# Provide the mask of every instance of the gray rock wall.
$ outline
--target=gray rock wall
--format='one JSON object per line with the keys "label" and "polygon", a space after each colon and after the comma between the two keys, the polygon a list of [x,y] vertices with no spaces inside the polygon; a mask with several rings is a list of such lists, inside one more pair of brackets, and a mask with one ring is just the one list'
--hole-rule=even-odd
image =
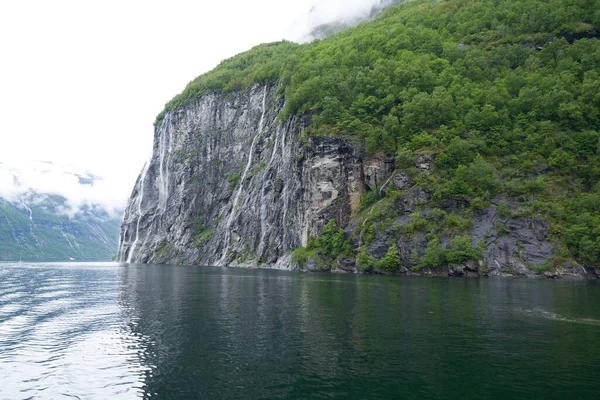
{"label": "gray rock wall", "polygon": [[317,235],[329,218],[336,218],[341,224],[347,223],[364,190],[360,152],[344,140],[333,138],[305,139],[303,119],[294,118],[281,122],[275,120],[284,106],[282,97],[275,94],[275,87],[256,86],[242,94],[223,95],[212,93],[204,96],[192,104],[167,114],[155,131],[153,156],[138,178],[123,219],[119,257],[120,261],[148,263],[189,263],[205,265],[234,265],[251,267],[261,265],[291,268],[289,253],[298,246],[305,244],[310,235]]}
{"label": "gray rock wall", "polygon": [[[226,94],[208,93],[191,104],[167,113],[155,130],[153,153],[135,185],[123,219],[118,259],[123,262],[184,264],[292,269],[309,268],[314,262],[302,267],[293,264],[291,254],[296,247],[306,245],[309,236],[320,234],[322,228],[332,217],[344,228],[356,251],[365,245],[369,254],[377,258],[384,257],[391,240],[396,242],[402,262],[399,272],[412,273],[414,255],[423,256],[428,240],[424,234],[400,235],[391,228],[378,228],[369,244],[363,243],[360,229],[376,207],[358,212],[361,195],[375,189],[382,198],[391,186],[402,192],[392,206],[396,226],[407,225],[416,210],[427,213],[430,194],[418,187],[404,171],[395,170],[394,162],[381,153],[364,160],[361,144],[334,137],[307,137],[304,132],[308,122],[300,116],[281,121],[277,118],[284,106],[284,99],[275,86],[254,86],[243,93]],[[458,266],[418,273],[447,275],[544,276],[536,267],[555,256],[557,246],[548,239],[548,223],[532,218],[500,218],[493,203],[473,216],[472,236],[474,246],[482,240],[485,244],[484,259]],[[545,276],[596,277],[595,271],[566,263]],[[433,156],[419,156],[415,160],[415,169],[428,174],[433,164]],[[333,270],[356,271],[353,260],[342,260]],[[461,203],[450,202],[443,207],[448,211],[461,210]],[[505,227],[497,233],[498,223]]]}

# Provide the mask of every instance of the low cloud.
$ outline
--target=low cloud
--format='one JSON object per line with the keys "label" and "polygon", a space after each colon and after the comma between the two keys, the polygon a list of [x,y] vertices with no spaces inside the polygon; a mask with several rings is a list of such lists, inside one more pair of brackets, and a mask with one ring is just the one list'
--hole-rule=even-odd
{"label": "low cloud", "polygon": [[300,33],[294,40],[301,42],[305,42],[314,39],[311,33],[316,28],[322,25],[337,22],[352,24],[365,19],[369,16],[374,6],[378,6],[382,4],[387,4],[390,0],[320,0],[313,3],[301,19],[295,23],[294,30]]}
{"label": "low cloud", "polygon": [[118,216],[124,208],[126,199],[121,190],[116,190],[111,183],[87,171],[71,166],[63,166],[47,162],[34,161],[36,162],[0,162],[0,197],[17,204],[24,201],[35,204],[44,200],[45,196],[54,195],[60,196],[66,199],[63,213],[72,216],[78,212],[85,206],[92,208],[100,207],[113,216]]}
{"label": "low cloud", "polygon": [[[32,193],[63,196],[68,204],[65,213],[75,213],[85,205],[98,205],[113,213],[123,209],[152,144],[151,122],[161,106],[195,76],[226,58],[260,43],[284,38],[297,41],[311,40],[310,33],[318,26],[340,20],[345,21],[365,18],[382,0],[295,0],[287,3],[277,0],[263,0],[258,8],[254,3],[236,2],[235,7],[245,12],[226,14],[231,5],[212,2],[175,2],[176,6],[165,8],[155,3],[109,1],[93,6],[74,1],[59,4],[37,1],[44,11],[32,19],[30,9],[21,2],[6,2],[5,14],[19,16],[11,19],[12,23],[1,27],[20,40],[10,41],[8,56],[22,61],[9,65],[8,79],[2,86],[3,109],[13,117],[3,129],[10,132],[0,150],[0,196],[11,201],[33,201]],[[53,79],[41,79],[43,90],[37,90],[39,103],[51,106],[37,108],[38,118],[30,119],[27,125],[20,123],[31,112],[18,107],[20,97],[29,92],[22,89],[32,82],[27,68],[36,65],[36,60],[23,57],[22,48],[34,49],[27,54],[46,54],[55,61],[43,71]],[[81,183],[80,177],[93,177],[84,169],[60,164],[75,163],[91,166],[93,171],[101,171],[106,179],[94,179],[92,184]],[[180,63],[172,63],[168,57],[156,58],[156,46],[184,55]],[[50,105],[64,103],[74,97],[82,100],[71,104],[70,117],[66,118]],[[13,162],[13,158],[29,157],[49,159],[56,163]],[[220,40],[203,40],[198,51],[185,51],[198,44],[198,38],[217,34]],[[210,22],[199,27],[197,21],[198,15],[215,16]],[[105,20],[112,22],[110,33],[100,29]],[[101,71],[93,81],[86,80],[91,71]],[[140,9],[144,9],[144,18],[138,18]],[[165,24],[166,28],[159,31],[155,26]],[[71,31],[82,31],[75,39]],[[116,63],[114,57],[127,62]],[[90,125],[89,119],[95,119],[97,123]],[[89,85],[81,86],[80,81],[86,81]],[[114,97],[115,90],[123,95]],[[85,133],[81,131],[81,126],[88,128]],[[133,42],[137,51],[131,52]]]}

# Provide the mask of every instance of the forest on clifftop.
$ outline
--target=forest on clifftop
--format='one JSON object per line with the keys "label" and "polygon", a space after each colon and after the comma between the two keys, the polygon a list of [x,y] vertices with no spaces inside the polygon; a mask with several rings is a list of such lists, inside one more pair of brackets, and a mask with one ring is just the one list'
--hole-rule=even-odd
{"label": "forest on clifftop", "polygon": [[[519,208],[499,207],[501,214],[535,217],[550,223],[552,240],[558,245],[560,258],[596,266],[600,262],[600,0],[451,0],[447,1],[415,0],[388,9],[373,20],[323,39],[302,45],[289,42],[264,44],[222,62],[216,69],[191,81],[183,92],[170,101],[156,119],[159,124],[165,112],[190,103],[208,91],[228,92],[243,91],[256,84],[274,83],[285,96],[286,106],[279,118],[303,114],[312,120],[307,135],[336,135],[363,143],[366,157],[382,152],[396,158],[396,167],[406,169],[420,186],[432,194],[433,214],[415,217],[403,231],[416,230],[427,233],[429,249],[419,265],[429,267],[466,258],[477,258],[477,250],[463,235],[470,227],[469,215],[488,206],[491,200],[504,197],[518,200]],[[333,257],[352,251],[334,226],[328,226],[329,236],[308,244]],[[428,174],[417,171],[410,161],[423,153],[435,157],[434,167]],[[363,235],[390,221],[384,204],[372,218],[373,224],[362,224]],[[385,203],[376,187],[364,195],[359,212],[378,202]],[[451,214],[436,207],[449,200],[458,200],[468,205],[461,213]],[[446,250],[440,247],[440,236],[455,237]],[[384,196],[392,200],[399,192],[387,189]],[[363,269],[374,265],[363,257]],[[390,248],[389,257],[394,258],[394,248]]]}

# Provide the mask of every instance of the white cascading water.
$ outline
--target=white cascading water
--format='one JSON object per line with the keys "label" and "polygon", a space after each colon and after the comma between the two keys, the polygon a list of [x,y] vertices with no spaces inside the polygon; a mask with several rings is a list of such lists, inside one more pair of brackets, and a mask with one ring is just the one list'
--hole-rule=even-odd
{"label": "white cascading water", "polygon": [[21,199],[22,204],[26,210],[27,210],[29,214],[29,218],[32,223],[33,223],[32,212],[31,208],[28,207],[25,203],[23,199]]}
{"label": "white cascading water", "polygon": [[[283,203],[283,217],[281,222],[283,227],[282,249],[283,253],[287,251],[286,245],[287,223],[287,211],[289,203],[289,199],[287,185],[287,180],[284,180],[282,193]],[[285,147],[286,135],[287,129],[284,129],[283,136],[281,142],[281,162],[283,165],[285,154]]]}
{"label": "white cascading water", "polygon": [[167,161],[166,168],[166,186],[165,184],[166,193],[165,198],[168,199],[169,191],[169,165],[173,148],[173,129],[171,126],[169,129],[169,144]]}
{"label": "white cascading water", "polygon": [[232,205],[230,215],[229,215],[225,229],[225,241],[221,257],[222,262],[225,258],[230,244],[231,236],[230,228],[235,214],[237,204],[242,191],[245,179],[252,162],[252,156],[256,142],[261,135],[263,130],[264,119],[266,111],[266,104],[267,86],[265,85],[263,93],[262,108],[262,112],[257,133],[253,139],[249,152],[248,161],[241,177],[240,184]]}
{"label": "white cascading water", "polygon": [[[158,208],[164,213],[168,197],[169,185],[169,162],[173,147],[173,133],[170,124],[171,114],[167,113],[163,122],[160,127],[159,138],[159,175],[157,184],[159,197],[158,202]],[[140,189],[135,200],[137,204],[137,215],[135,239],[131,246],[126,259],[124,261],[128,263],[132,260],[133,254],[139,240],[139,227],[142,214],[142,205],[144,194],[145,179],[153,157],[143,166],[140,182]],[[119,242],[119,254],[123,254],[124,238],[122,236]],[[168,130],[168,148],[167,146],[166,139]]]}
{"label": "white cascading water", "polygon": [[[159,182],[158,186],[159,194],[159,200],[158,205],[160,210],[164,213],[168,197],[169,181],[169,166],[168,166],[172,149],[172,129],[170,129],[170,120],[171,116],[169,112],[165,117],[165,121],[161,124],[159,138]],[[167,148],[166,142],[167,130],[169,131],[169,143]]]}
{"label": "white cascading water", "polygon": [[[122,228],[120,231],[119,238],[119,242],[118,251],[117,255],[118,255],[117,261],[126,261],[123,258],[124,237],[124,232]],[[126,214],[124,212],[121,222],[120,226],[123,227],[125,223]]]}
{"label": "white cascading water", "polygon": [[27,210],[29,214],[30,224],[30,232],[32,236],[35,240],[38,246],[40,246],[40,243],[37,237],[34,232],[34,228],[33,215],[31,208],[27,206],[23,198],[21,198],[21,203],[26,210]]}
{"label": "white cascading water", "polygon": [[267,212],[267,206],[265,203],[265,184],[269,175],[269,171],[271,170],[278,148],[278,144],[281,130],[279,125],[276,129],[276,134],[271,157],[263,175],[261,185],[261,206],[260,210],[261,226],[261,236],[259,244],[259,249],[258,254],[261,255],[264,247],[266,233],[267,229],[267,220],[266,216]]}
{"label": "white cascading water", "polygon": [[71,242],[71,241],[68,236],[64,231],[62,222],[59,217],[60,231],[64,238],[68,243],[71,248],[74,252],[78,252],[77,251]]}
{"label": "white cascading water", "polygon": [[379,198],[382,198],[382,192],[384,189],[389,183],[394,176],[393,172],[390,176],[380,188],[379,191]]}
{"label": "white cascading water", "polygon": [[145,164],[141,174],[140,181],[140,189],[137,198],[136,197],[137,202],[137,206],[138,216],[136,224],[136,229],[135,238],[129,250],[128,256],[126,260],[127,263],[130,263],[139,239],[139,229],[140,221],[142,217],[142,204],[144,192],[144,183],[149,166],[150,162],[145,163]]}

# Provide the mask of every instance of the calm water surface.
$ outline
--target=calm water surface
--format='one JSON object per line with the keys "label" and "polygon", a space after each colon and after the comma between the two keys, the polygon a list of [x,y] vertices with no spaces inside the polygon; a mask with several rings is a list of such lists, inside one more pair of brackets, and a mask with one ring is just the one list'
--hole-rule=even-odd
{"label": "calm water surface", "polygon": [[100,264],[39,264],[20,266],[0,263],[0,399],[44,398],[253,399],[290,398],[416,399],[433,398],[480,399],[522,398],[597,399],[600,395],[600,285],[596,282],[566,282],[542,280],[424,278],[416,277],[377,277],[189,267]]}

